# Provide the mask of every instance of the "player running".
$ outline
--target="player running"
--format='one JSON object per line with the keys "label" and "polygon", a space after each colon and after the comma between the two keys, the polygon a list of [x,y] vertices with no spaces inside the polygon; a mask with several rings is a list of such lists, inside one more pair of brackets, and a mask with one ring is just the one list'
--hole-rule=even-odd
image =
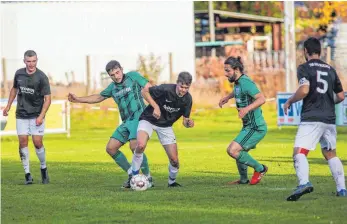
{"label": "player running", "polygon": [[306,157],[310,150],[314,150],[318,142],[320,142],[322,153],[325,158],[328,162],[331,172],[336,182],[337,196],[347,196],[343,166],[340,160],[336,155],[336,136],[337,138],[336,125],[335,104],[342,102],[344,99],[344,92],[340,81],[334,68],[320,60],[321,49],[321,45],[319,40],[315,38],[309,38],[304,43],[304,53],[307,62],[299,66],[297,70],[297,75],[299,83],[299,87],[294,95],[291,96],[284,105],[285,115],[292,104],[303,99],[303,104],[301,114],[301,122],[298,128],[294,146],[294,154],[293,152],[294,165],[299,184],[295,191],[286,199],[289,201],[297,201],[302,195],[313,192],[313,187],[309,180],[309,165]]}
{"label": "player running", "polygon": [[[137,129],[140,115],[146,107],[141,94],[141,89],[147,90],[151,85],[146,79],[137,72],[129,72],[125,74],[123,73],[123,69],[118,61],[112,60],[106,66],[106,70],[113,82],[104,90],[98,94],[82,97],[78,97],[70,92],[68,98],[70,102],[79,103],[99,103],[108,98],[112,97],[118,106],[122,121],[122,123],[113,133],[106,147],[106,151],[123,170],[128,173],[128,180],[123,185],[124,188],[130,188],[130,182],[132,175],[131,166],[126,157],[119,149],[126,143],[129,141],[130,150],[134,151],[137,144],[136,137]],[[150,183],[151,188],[153,185],[152,178],[150,174],[147,158],[144,154],[141,166],[141,170],[144,175],[146,175]]]}
{"label": "player running", "polygon": [[[229,57],[224,63],[225,74],[231,84],[235,82],[234,91],[220,100],[219,105],[221,107],[231,99],[235,97],[239,118],[241,118],[243,123],[243,127],[238,135],[230,144],[227,149],[227,153],[236,160],[237,165],[240,176],[240,180],[230,182],[229,184],[249,184],[254,185],[259,183],[268,170],[267,166],[261,164],[249,155],[249,150],[255,148],[258,143],[263,139],[267,132],[267,126],[262,114],[260,106],[265,103],[265,97],[259,90],[255,84],[248,76],[243,74],[243,65],[241,61],[241,58]],[[254,173],[251,181],[248,180],[247,171],[247,166],[254,168]]]}
{"label": "player running", "polygon": [[178,77],[177,84],[164,84],[141,90],[144,97],[149,104],[140,117],[137,136],[137,146],[133,156],[132,165],[133,175],[138,174],[143,158],[143,153],[146,147],[147,143],[153,132],[153,130],[157,132],[158,137],[166,152],[169,159],[169,170],[168,187],[180,187],[182,186],[175,181],[178,173],[179,167],[178,153],[177,149],[176,138],[172,126],[182,115],[183,117],[183,124],[186,128],[190,128],[194,126],[194,121],[188,117],[190,116],[192,105],[192,97],[188,91],[192,81],[192,76],[187,72],[181,72]]}

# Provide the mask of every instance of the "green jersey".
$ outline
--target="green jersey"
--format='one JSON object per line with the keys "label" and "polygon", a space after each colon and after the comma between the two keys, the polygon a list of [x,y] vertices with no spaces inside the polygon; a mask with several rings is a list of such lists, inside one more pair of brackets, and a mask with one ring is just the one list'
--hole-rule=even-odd
{"label": "green jersey", "polygon": [[[236,105],[238,109],[246,107],[255,101],[255,94],[256,96],[260,92],[255,83],[246,75],[242,75],[236,82],[235,80],[234,92],[234,96],[236,101]],[[260,126],[266,125],[265,121],[263,117],[261,107],[249,112],[242,118],[244,128],[245,127],[253,128],[257,129]]]}
{"label": "green jersey", "polygon": [[141,94],[141,90],[149,81],[146,79],[137,72],[129,72],[125,74],[121,83],[117,83],[113,82],[104,90],[99,94],[102,96],[107,98],[112,97],[118,106],[122,121],[132,120],[136,119],[137,121],[146,106],[144,103],[143,98]]}

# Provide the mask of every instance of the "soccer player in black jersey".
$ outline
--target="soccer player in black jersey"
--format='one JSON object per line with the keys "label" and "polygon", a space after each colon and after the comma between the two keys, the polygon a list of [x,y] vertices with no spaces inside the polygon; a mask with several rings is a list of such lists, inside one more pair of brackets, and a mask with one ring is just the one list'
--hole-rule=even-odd
{"label": "soccer player in black jersey", "polygon": [[182,115],[183,117],[183,124],[186,128],[190,128],[194,126],[194,121],[190,117],[192,105],[192,97],[188,91],[192,81],[192,76],[187,72],[181,72],[178,77],[176,84],[164,84],[157,86],[150,87],[148,90],[143,89],[142,94],[143,96],[149,104],[143,112],[139,119],[140,120],[137,132],[137,146],[134,153],[132,163],[132,169],[133,175],[138,174],[143,158],[143,153],[146,147],[148,141],[154,131],[156,131],[159,139],[165,150],[169,159],[169,172],[168,187],[178,187],[182,186],[175,181],[178,173],[179,167],[178,153],[177,149],[176,138],[172,126]]}
{"label": "soccer player in black jersey", "polygon": [[319,141],[323,155],[328,162],[332,174],[336,183],[337,192],[336,196],[347,196],[343,166],[340,160],[336,155],[336,136],[337,138],[336,126],[335,104],[337,104],[344,100],[344,92],[339,78],[334,68],[320,60],[321,49],[321,45],[318,39],[314,38],[309,38],[304,43],[304,53],[307,62],[299,66],[297,70],[297,75],[299,83],[299,87],[294,95],[290,97],[284,106],[285,115],[293,102],[294,103],[303,99],[303,104],[301,114],[301,122],[298,128],[295,140],[293,157],[294,161],[294,165],[298,179],[299,185],[296,189],[287,199],[289,201],[297,201],[302,195],[313,192],[313,187],[309,180],[309,165],[306,157],[310,150],[314,150]]}

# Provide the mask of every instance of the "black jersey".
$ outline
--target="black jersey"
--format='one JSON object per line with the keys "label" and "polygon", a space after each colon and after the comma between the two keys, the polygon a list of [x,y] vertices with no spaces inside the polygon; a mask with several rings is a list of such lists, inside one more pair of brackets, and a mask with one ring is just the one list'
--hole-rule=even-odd
{"label": "black jersey", "polygon": [[162,84],[162,85],[150,87],[149,89],[149,93],[160,108],[161,114],[160,118],[156,119],[153,115],[154,108],[149,104],[141,115],[139,120],[145,120],[156,126],[161,127],[169,127],[183,115],[184,117],[189,118],[191,110],[192,104],[192,98],[189,92],[182,97],[178,96],[176,92],[176,84]]}
{"label": "black jersey", "polygon": [[321,122],[329,124],[335,124],[336,120],[335,108],[334,93],[339,93],[343,91],[342,85],[340,80],[334,68],[322,61],[318,59],[313,59],[301,65],[298,67],[297,74],[298,80],[300,85],[304,84],[309,82],[309,92],[307,96],[303,99],[303,104],[301,114],[301,122]]}

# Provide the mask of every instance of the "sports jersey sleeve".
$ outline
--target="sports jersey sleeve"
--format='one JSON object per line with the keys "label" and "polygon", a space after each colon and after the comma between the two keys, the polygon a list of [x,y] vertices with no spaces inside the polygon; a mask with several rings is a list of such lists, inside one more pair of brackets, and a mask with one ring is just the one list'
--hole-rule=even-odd
{"label": "sports jersey sleeve", "polygon": [[186,118],[189,118],[190,116],[191,111],[192,107],[192,99],[190,96],[189,100],[190,99],[186,107],[185,108],[183,116]]}
{"label": "sports jersey sleeve", "polygon": [[247,81],[245,84],[245,86],[243,88],[249,96],[250,95],[253,98],[255,98],[255,94],[256,95],[261,92],[259,90],[255,83],[251,81]]}
{"label": "sports jersey sleeve", "polygon": [[336,94],[342,92],[343,90],[342,84],[336,72],[334,72],[335,74],[335,81],[333,85],[333,90]]}
{"label": "sports jersey sleeve", "polygon": [[299,84],[299,86],[304,85],[309,85],[310,83],[308,71],[307,73],[304,67],[305,66],[300,65],[297,70],[297,77]]}
{"label": "sports jersey sleeve", "polygon": [[16,89],[18,88],[17,77],[18,76],[16,71],[14,78],[13,84],[13,88],[17,88]]}
{"label": "sports jersey sleeve", "polygon": [[142,87],[144,87],[148,82],[149,81],[140,74],[141,73],[135,72],[131,72],[129,75],[131,76],[133,80],[134,80]]}
{"label": "sports jersey sleeve", "polygon": [[100,92],[100,95],[106,98],[110,98],[112,95],[113,85],[115,84],[111,83],[107,88]]}
{"label": "sports jersey sleeve", "polygon": [[42,96],[49,95],[51,94],[49,81],[47,76],[43,76],[41,86],[41,94]]}
{"label": "sports jersey sleeve", "polygon": [[164,96],[165,90],[165,89],[164,85],[160,85],[158,86],[154,86],[149,88],[149,92],[151,96],[155,99],[157,99],[161,97],[163,94]]}

